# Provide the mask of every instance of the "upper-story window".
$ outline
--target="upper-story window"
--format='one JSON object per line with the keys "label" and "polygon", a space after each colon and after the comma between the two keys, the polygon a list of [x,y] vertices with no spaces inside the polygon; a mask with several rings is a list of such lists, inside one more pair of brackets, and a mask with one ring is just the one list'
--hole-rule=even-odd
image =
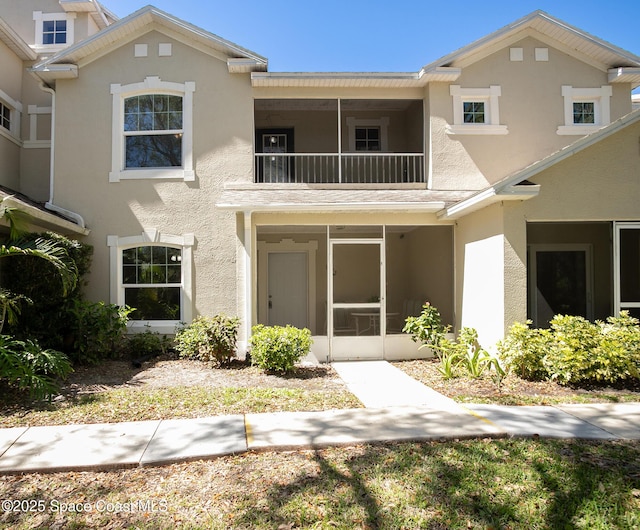
{"label": "upper-story window", "polygon": [[195,82],[181,83],[164,82],[157,77],[147,77],[144,82],[127,85],[111,84],[111,92],[113,96],[112,155],[112,170],[109,177],[111,182],[117,182],[123,179],[167,178],[177,178],[189,181],[196,179],[193,169],[193,94],[195,90]]}
{"label": "upper-story window", "polygon": [[33,18],[35,22],[35,45],[36,49],[48,50],[61,48],[74,43],[74,25],[75,13],[45,13],[38,11],[33,13]]}
{"label": "upper-story window", "polygon": [[387,117],[367,119],[363,119],[352,117],[347,117],[346,122],[348,131],[349,149],[350,152],[388,152],[388,130],[390,119]]}
{"label": "upper-story window", "polygon": [[595,102],[573,102],[573,124],[595,124]]}
{"label": "upper-story window", "polygon": [[465,124],[472,123],[478,123],[485,124],[486,122],[485,103],[484,101],[463,101],[463,120]]}
{"label": "upper-story window", "polygon": [[369,152],[374,151],[381,151],[381,136],[379,127],[355,127],[355,143],[356,151],[365,151]]}
{"label": "upper-story window", "polygon": [[508,134],[507,126],[500,124],[499,105],[499,98],[501,94],[501,87],[493,85],[488,88],[463,88],[458,85],[452,85],[449,90],[453,100],[453,124],[447,127],[447,134]]}
{"label": "upper-story window", "polygon": [[606,85],[599,88],[575,88],[571,86],[562,86],[562,93],[564,100],[564,125],[558,127],[557,134],[562,135],[581,135],[588,134],[601,127],[610,123],[610,98],[612,94],[612,87]]}
{"label": "upper-story window", "polygon": [[124,102],[125,167],[126,169],[150,167],[155,168],[170,168],[182,166],[183,110],[183,98],[177,95],[157,94],[146,94],[126,98]]}
{"label": "upper-story window", "polygon": [[66,44],[67,40],[67,20],[47,20],[43,22],[43,45],[60,44]]}
{"label": "upper-story window", "polygon": [[7,93],[0,89],[0,134],[14,142],[20,142],[20,117],[22,110],[22,104],[10,97]]}
{"label": "upper-story window", "polygon": [[0,101],[0,126],[9,131],[11,131],[11,109]]}

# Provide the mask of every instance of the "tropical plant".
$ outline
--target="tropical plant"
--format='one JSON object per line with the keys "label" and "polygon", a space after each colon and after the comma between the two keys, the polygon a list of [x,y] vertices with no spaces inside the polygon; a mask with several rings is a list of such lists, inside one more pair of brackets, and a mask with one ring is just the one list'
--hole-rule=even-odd
{"label": "tropical plant", "polygon": [[32,303],[32,301],[27,297],[23,295],[15,294],[4,288],[0,287],[0,333],[2,332],[5,322],[9,324],[16,324],[22,308],[21,306],[21,302]]}
{"label": "tropical plant", "polygon": [[35,399],[49,398],[58,391],[58,380],[68,375],[73,370],[70,361],[63,353],[49,349],[44,349],[35,341],[20,341],[10,336],[0,335],[0,379],[10,386],[14,386],[22,391],[28,391],[30,396]]}
{"label": "tropical plant", "polygon": [[446,326],[442,324],[442,319],[440,313],[436,307],[425,301],[420,315],[416,317],[412,316],[407,317],[403,328],[403,332],[410,334],[413,341],[422,343],[420,347],[426,347],[430,346],[437,347],[450,329],[449,325]]}
{"label": "tropical plant", "polygon": [[[26,234],[27,215],[21,210],[6,203],[11,197],[0,198],[0,218],[9,226],[9,236],[4,240],[0,241],[0,258],[9,258],[28,259],[37,258],[49,264],[61,283],[62,294],[66,295],[78,285],[79,272],[75,262],[71,259],[67,250],[52,233],[49,237]],[[4,269],[2,277],[4,281],[9,281],[13,291],[8,290],[7,286],[0,285],[2,289],[0,296],[0,332],[6,322],[14,325],[21,310],[20,302],[25,301],[30,298],[23,293],[15,293],[16,281],[10,270]],[[22,268],[17,274],[22,274]]]}

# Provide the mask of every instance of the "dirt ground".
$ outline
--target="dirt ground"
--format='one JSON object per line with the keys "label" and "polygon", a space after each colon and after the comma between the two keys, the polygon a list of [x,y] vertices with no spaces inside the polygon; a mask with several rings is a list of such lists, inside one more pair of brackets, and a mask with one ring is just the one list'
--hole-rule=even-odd
{"label": "dirt ground", "polygon": [[[220,367],[198,361],[179,359],[169,354],[142,363],[138,368],[129,361],[107,361],[96,366],[77,367],[63,386],[61,394],[73,395],[106,391],[117,387],[160,387],[183,386],[277,388],[301,388],[320,391],[346,390],[346,385],[329,364],[296,368],[292,373],[284,375],[268,374],[239,360],[232,361],[229,365]],[[396,367],[425,384],[451,398],[465,396],[465,400],[500,395],[508,395],[525,398],[529,396],[556,398],[568,397],[583,394],[585,398],[595,397],[595,394],[606,394],[608,399],[615,399],[617,394],[636,394],[640,402],[640,385],[627,385],[621,388],[604,387],[590,388],[574,388],[560,385],[550,381],[535,382],[523,380],[510,374],[499,389],[489,377],[478,379],[460,378],[444,380],[438,371],[436,361],[414,360],[393,363]]]}
{"label": "dirt ground", "polygon": [[247,365],[244,361],[234,360],[228,365],[220,367],[207,363],[176,358],[170,355],[165,355],[142,363],[138,368],[130,361],[107,361],[98,365],[76,367],[62,388],[62,394],[78,394],[104,391],[119,387],[160,387],[183,386],[277,388],[304,388],[310,390],[319,390],[346,389],[344,383],[330,365],[308,366],[294,369],[290,374],[282,375],[268,374],[253,366]]}

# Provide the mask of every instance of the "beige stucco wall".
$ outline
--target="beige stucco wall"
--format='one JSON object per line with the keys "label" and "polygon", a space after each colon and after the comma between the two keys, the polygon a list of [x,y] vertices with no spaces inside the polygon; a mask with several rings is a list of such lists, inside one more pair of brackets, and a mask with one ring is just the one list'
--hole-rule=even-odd
{"label": "beige stucco wall", "polygon": [[[55,203],[63,207],[77,211],[84,217],[91,232],[86,240],[94,246],[93,266],[86,292],[92,300],[108,300],[110,279],[107,235],[127,236],[140,235],[143,230],[155,229],[164,234],[195,234],[193,277],[195,313],[212,314],[219,312],[235,315],[240,314],[236,294],[236,263],[237,255],[236,216],[232,212],[217,210],[214,205],[225,181],[251,180],[253,165],[253,108],[248,75],[229,75],[225,62],[194,50],[159,33],[152,32],[81,68],[79,78],[58,83],[56,128],[57,152],[55,167]],[[133,180],[109,183],[109,173],[111,169],[112,105],[111,83],[129,84],[143,81],[148,76],[159,76],[162,81],[195,82],[193,131],[196,180],[192,182],[177,180]],[[159,42],[173,44],[173,58],[157,58]],[[135,43],[146,43],[149,47],[149,58],[133,58]]]}
{"label": "beige stucco wall", "polygon": [[640,220],[640,153],[637,140],[640,136],[640,122],[632,125],[589,148],[574,155],[531,179],[534,183],[542,185],[539,197],[523,203],[523,213],[530,221],[551,220],[565,221],[632,220]]}
{"label": "beige stucco wall", "polygon": [[[26,43],[31,44],[35,44],[35,22],[33,19],[33,13],[40,10],[43,14],[58,13],[64,13],[65,11],[57,0],[0,0],[0,12],[3,19],[8,22],[13,29],[17,32]],[[84,12],[75,12],[74,29],[74,41],[77,42],[85,38],[95,32],[96,28],[95,23],[89,18],[89,14]]]}
{"label": "beige stucco wall", "polygon": [[[7,186],[18,191],[19,185],[20,159],[20,145],[4,127],[0,136],[0,184]],[[22,62],[4,43],[0,42],[0,76],[0,89],[15,101],[21,103],[22,77]]]}
{"label": "beige stucco wall", "polygon": [[2,13],[2,18],[21,36],[23,40],[29,44],[35,43],[35,23],[33,19],[33,11],[40,11],[47,13],[56,13],[64,11],[57,0],[0,0],[0,13]]}
{"label": "beige stucco wall", "polygon": [[[480,188],[527,166],[576,140],[578,136],[557,135],[557,127],[564,124],[564,100],[562,94],[562,85],[584,88],[598,88],[608,84],[607,73],[531,37],[527,37],[486,57],[471,65],[462,68],[462,75],[454,84],[466,88],[487,88],[492,85],[500,85],[502,94],[499,98],[500,124],[508,127],[508,135],[448,135],[444,129],[447,124],[453,124],[453,100],[449,93],[449,84],[437,83],[430,88],[430,110],[433,135],[433,181],[435,189],[459,189],[463,187]],[[613,94],[610,101],[612,121],[631,111],[630,85],[613,85]],[[534,59],[535,48],[548,48],[549,61],[538,61]],[[524,61],[510,61],[510,47],[523,49]]]}
{"label": "beige stucco wall", "polygon": [[463,327],[475,328],[478,332],[480,344],[485,348],[492,348],[504,335],[504,321],[506,284],[505,277],[505,260],[510,254],[508,247],[505,243],[504,226],[504,212],[502,204],[495,204],[481,210],[470,214],[458,220],[455,233],[456,289],[456,332]]}

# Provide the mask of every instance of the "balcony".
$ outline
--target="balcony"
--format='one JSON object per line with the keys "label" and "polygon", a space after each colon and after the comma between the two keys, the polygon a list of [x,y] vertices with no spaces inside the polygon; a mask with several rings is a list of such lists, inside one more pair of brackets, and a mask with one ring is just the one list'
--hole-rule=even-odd
{"label": "balcony", "polygon": [[256,135],[255,182],[269,184],[280,183],[338,185],[397,185],[420,184],[425,182],[425,166],[422,100],[280,100],[256,100],[255,111]]}
{"label": "balcony", "polygon": [[380,153],[324,154],[289,153],[285,154],[262,154],[256,154],[256,168],[257,182],[262,183],[336,184],[403,184],[424,182],[424,155],[411,153],[397,154]]}

